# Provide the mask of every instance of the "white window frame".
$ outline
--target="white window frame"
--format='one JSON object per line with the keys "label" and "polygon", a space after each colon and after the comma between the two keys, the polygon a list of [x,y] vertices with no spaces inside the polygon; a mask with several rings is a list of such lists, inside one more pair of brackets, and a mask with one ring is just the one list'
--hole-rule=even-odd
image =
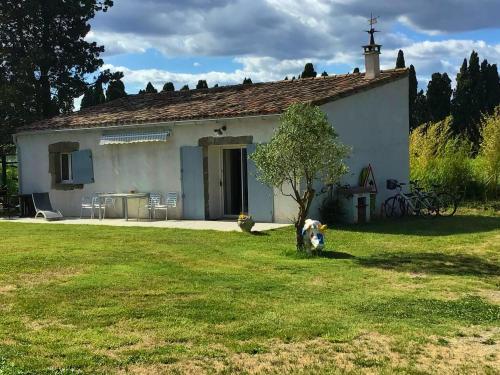
{"label": "white window frame", "polygon": [[[59,157],[60,157],[60,169],[61,183],[67,183],[65,184],[72,183],[73,179],[72,168],[72,154],[70,153],[61,153]],[[63,178],[63,163],[62,161],[63,155],[66,155],[68,159],[68,175],[69,179],[65,180]]]}

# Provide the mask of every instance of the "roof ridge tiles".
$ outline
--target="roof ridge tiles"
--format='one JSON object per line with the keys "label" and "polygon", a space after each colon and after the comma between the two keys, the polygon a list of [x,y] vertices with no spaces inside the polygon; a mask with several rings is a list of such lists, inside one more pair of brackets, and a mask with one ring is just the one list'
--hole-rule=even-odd
{"label": "roof ridge tiles", "polygon": [[198,89],[186,91],[164,92],[153,94],[135,94],[68,114],[60,115],[50,119],[42,120],[20,128],[18,132],[58,129],[69,129],[95,127],[103,127],[120,124],[138,124],[156,121],[166,122],[188,120],[200,120],[210,118],[226,118],[265,114],[281,114],[291,102],[299,102],[321,104],[402,78],[407,75],[408,68],[383,70],[380,76],[370,80],[364,79],[364,73],[330,75],[326,77],[319,77],[233,85],[204,89]]}

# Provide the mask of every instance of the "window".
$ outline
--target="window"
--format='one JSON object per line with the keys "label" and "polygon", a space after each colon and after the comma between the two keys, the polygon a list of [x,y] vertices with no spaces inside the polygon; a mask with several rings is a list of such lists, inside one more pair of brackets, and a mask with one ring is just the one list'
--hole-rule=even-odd
{"label": "window", "polygon": [[61,171],[60,169],[61,182],[64,183],[71,183],[72,181],[72,167],[71,169],[72,161],[72,157],[71,153],[61,153],[60,156],[60,165]]}

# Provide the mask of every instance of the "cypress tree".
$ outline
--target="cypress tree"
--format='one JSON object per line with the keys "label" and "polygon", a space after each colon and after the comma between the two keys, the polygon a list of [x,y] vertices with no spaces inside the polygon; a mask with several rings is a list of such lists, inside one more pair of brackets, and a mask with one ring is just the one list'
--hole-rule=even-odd
{"label": "cypress tree", "polygon": [[426,96],[423,90],[420,90],[416,95],[414,102],[412,106],[413,110],[413,120],[416,127],[420,125],[429,121],[429,114],[428,110],[429,106],[428,105]]}
{"label": "cypress tree", "polygon": [[428,84],[426,98],[428,110],[428,114],[431,121],[436,122],[442,120],[450,114],[450,101],[452,92],[451,85],[451,81],[447,74],[448,73],[433,73],[431,79]]}
{"label": "cypress tree", "polygon": [[157,91],[154,87],[151,82],[148,82],[148,83],[145,89],[139,91],[139,94],[153,93],[157,93]]}
{"label": "cypress tree", "polygon": [[312,78],[317,76],[317,72],[314,69],[314,67],[312,63],[306,63],[304,70],[300,76],[299,78]]}
{"label": "cypress tree", "polygon": [[148,82],[147,87],[146,85],[145,93],[156,93],[158,92],[157,89],[153,86],[151,82]]}
{"label": "cypress tree", "polygon": [[483,111],[492,114],[496,106],[500,104],[500,81],[498,72],[496,64],[488,64],[486,59],[481,66],[481,74],[483,82],[484,88],[484,106]]}
{"label": "cypress tree", "polygon": [[[419,125],[421,120],[419,118],[422,116],[417,116],[415,112],[415,104],[417,96],[418,83],[414,66],[410,64],[409,73],[409,112],[410,130],[412,130]],[[420,100],[420,106],[422,106],[424,102],[423,100]]]}
{"label": "cypress tree", "polygon": [[103,89],[102,84],[102,77],[101,75],[92,86],[88,87],[82,99],[80,107],[82,109],[94,106],[100,104],[104,103],[106,100]]}
{"label": "cypress tree", "polygon": [[481,113],[484,108],[484,99],[486,95],[485,85],[481,76],[481,72],[478,54],[474,51],[471,52],[468,65],[465,58],[456,79],[457,84],[453,96],[451,111],[453,118],[453,127],[456,132],[465,134],[473,143],[477,148],[479,144],[480,132],[480,125]]}
{"label": "cypress tree", "polygon": [[109,84],[106,91],[106,101],[111,101],[123,97],[127,96],[125,89],[124,83],[119,79],[117,80],[112,80]]}
{"label": "cypress tree", "polygon": [[85,92],[80,105],[80,108],[83,109],[90,107],[96,104],[94,99],[95,97],[94,93],[94,89],[93,87],[89,87]]}
{"label": "cypress tree", "polygon": [[208,84],[207,84],[206,80],[199,80],[196,86],[196,89],[206,89],[208,88]]}
{"label": "cypress tree", "polygon": [[451,111],[453,118],[453,125],[455,132],[460,133],[464,131],[465,127],[466,118],[468,117],[468,97],[470,94],[470,82],[468,68],[467,59],[464,59],[460,70],[457,74],[456,81],[456,87],[453,93],[453,97],[452,102]]}
{"label": "cypress tree", "polygon": [[95,85],[94,92],[95,101],[95,105],[101,104],[105,102],[106,100],[106,98],[103,90],[102,83],[100,80],[98,80]]}
{"label": "cypress tree", "polygon": [[173,83],[171,82],[166,82],[163,87],[162,90],[162,92],[168,92],[175,91],[175,88]]}
{"label": "cypress tree", "polygon": [[395,69],[396,68],[405,68],[405,63],[404,54],[402,50],[400,49],[398,52],[396,63]]}

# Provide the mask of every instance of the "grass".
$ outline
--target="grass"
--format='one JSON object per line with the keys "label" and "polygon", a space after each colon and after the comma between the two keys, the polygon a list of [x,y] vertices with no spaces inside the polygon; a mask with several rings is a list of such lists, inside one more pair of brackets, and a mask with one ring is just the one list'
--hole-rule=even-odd
{"label": "grass", "polygon": [[259,235],[166,229],[0,223],[3,240],[0,245],[0,374],[136,373],[374,373],[497,373],[500,366],[500,215],[468,210],[455,217],[426,220],[383,221],[360,226],[343,226],[328,231],[326,239],[328,248],[322,257],[309,258],[295,254],[293,229],[286,228]]}

